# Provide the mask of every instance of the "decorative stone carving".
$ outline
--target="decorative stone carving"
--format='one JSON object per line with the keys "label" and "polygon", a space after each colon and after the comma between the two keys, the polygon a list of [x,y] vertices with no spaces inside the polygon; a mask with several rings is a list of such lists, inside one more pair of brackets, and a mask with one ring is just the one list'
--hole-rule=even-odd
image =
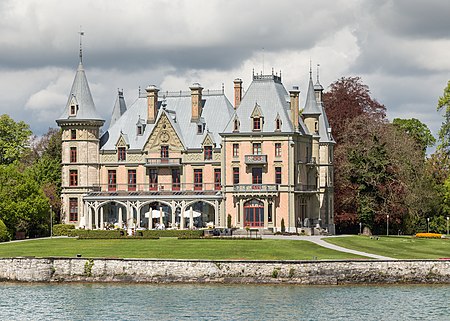
{"label": "decorative stone carving", "polygon": [[163,113],[156,124],[143,150],[150,151],[156,151],[160,149],[161,144],[169,145],[171,150],[183,150],[184,147],[175,130],[172,126],[166,114]]}

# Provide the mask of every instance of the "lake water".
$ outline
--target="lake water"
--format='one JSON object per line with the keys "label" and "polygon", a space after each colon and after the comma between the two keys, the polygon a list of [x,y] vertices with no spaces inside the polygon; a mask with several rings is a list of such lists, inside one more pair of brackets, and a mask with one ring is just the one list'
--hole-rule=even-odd
{"label": "lake water", "polygon": [[207,285],[89,284],[30,284],[0,283],[0,320],[188,320],[372,320],[450,320],[450,285],[358,286],[325,286]]}

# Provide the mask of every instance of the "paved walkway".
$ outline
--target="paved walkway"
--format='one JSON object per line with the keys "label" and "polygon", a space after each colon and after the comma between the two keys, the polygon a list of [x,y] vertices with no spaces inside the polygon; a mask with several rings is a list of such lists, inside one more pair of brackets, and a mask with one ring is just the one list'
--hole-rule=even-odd
{"label": "paved walkway", "polygon": [[[340,236],[293,236],[271,235],[263,235],[263,238],[272,239],[295,240],[302,240],[311,242],[323,247],[338,251],[349,253],[376,259],[383,260],[396,260],[393,258],[387,257],[379,255],[353,250],[335,245],[324,241],[324,239],[329,238],[342,237]],[[346,235],[341,235],[344,236]]]}

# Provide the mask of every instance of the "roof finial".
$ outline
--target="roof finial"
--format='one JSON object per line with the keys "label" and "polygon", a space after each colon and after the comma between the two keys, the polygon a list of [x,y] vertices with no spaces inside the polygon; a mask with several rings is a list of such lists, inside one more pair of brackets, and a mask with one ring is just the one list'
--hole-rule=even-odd
{"label": "roof finial", "polygon": [[310,67],[309,65],[310,69],[309,67],[310,71],[309,69],[310,76],[310,79],[312,79],[312,61],[310,58]]}
{"label": "roof finial", "polygon": [[319,83],[319,70],[320,64],[317,64],[317,83]]}
{"label": "roof finial", "polygon": [[80,25],[79,37],[80,51],[79,50],[80,63],[82,63],[82,36],[84,36],[84,32],[82,30],[82,26]]}

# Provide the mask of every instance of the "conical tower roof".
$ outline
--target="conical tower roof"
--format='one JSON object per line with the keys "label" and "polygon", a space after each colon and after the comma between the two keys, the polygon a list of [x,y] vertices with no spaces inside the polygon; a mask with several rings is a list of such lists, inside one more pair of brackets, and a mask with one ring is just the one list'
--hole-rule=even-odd
{"label": "conical tower roof", "polygon": [[321,111],[317,103],[315,94],[314,89],[314,87],[311,75],[310,76],[308,90],[304,109],[302,113],[302,115],[317,115],[321,114]]}
{"label": "conical tower roof", "polygon": [[[71,89],[66,106],[62,115],[57,121],[58,123],[67,120],[73,121],[76,120],[82,120],[84,121],[89,120],[100,121],[105,122],[99,115],[96,110],[84,69],[82,64],[80,61]],[[75,113],[72,113],[70,109],[75,105],[76,107]]]}
{"label": "conical tower roof", "polygon": [[127,109],[123,94],[123,93],[124,92],[119,90],[113,110],[111,118],[110,125],[111,126],[125,113]]}

